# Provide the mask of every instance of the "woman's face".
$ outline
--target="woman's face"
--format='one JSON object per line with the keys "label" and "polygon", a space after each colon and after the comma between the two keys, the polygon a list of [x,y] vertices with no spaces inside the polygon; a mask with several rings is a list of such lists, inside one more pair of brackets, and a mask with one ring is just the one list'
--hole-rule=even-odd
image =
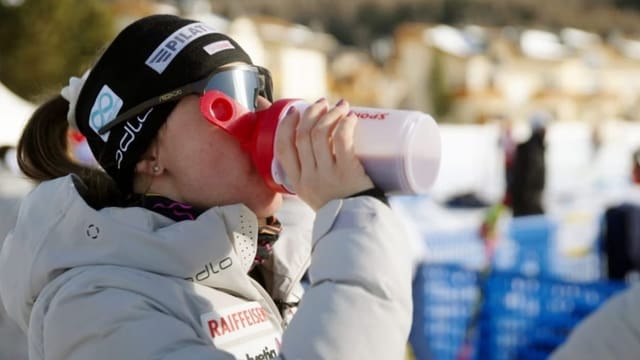
{"label": "woman's face", "polygon": [[[271,216],[278,209],[282,201],[281,195],[270,189],[264,182],[254,166],[248,153],[243,150],[237,140],[223,130],[207,121],[199,110],[200,101],[198,96],[188,96],[180,101],[157,136],[156,160],[163,172],[152,180],[151,191],[156,191],[175,200],[206,208],[214,206],[242,203],[248,207],[259,217]],[[271,104],[265,99],[260,99],[258,103],[259,110],[267,107]]]}

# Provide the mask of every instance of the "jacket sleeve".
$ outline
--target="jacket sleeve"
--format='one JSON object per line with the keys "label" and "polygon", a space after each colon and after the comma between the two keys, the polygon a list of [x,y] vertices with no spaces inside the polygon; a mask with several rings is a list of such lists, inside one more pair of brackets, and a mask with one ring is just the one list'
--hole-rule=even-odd
{"label": "jacket sleeve", "polygon": [[614,296],[595,312],[588,317],[575,329],[566,342],[557,349],[551,356],[551,360],[580,359],[588,360],[605,359],[637,359],[640,352],[640,314],[637,309],[640,302],[640,285],[636,285]]}
{"label": "jacket sleeve", "polygon": [[389,207],[372,197],[364,196],[331,202],[318,211],[314,225],[312,258],[309,273],[310,284],[292,321],[283,336],[282,355],[285,359],[404,359],[412,315],[411,282],[411,260],[408,240],[399,221]]}
{"label": "jacket sleeve", "polygon": [[62,289],[49,305],[44,317],[42,329],[30,328],[30,332],[35,331],[42,332],[35,337],[43,339],[36,345],[32,344],[30,351],[30,358],[58,360],[111,359],[235,359],[230,354],[214,348],[208,340],[197,335],[193,327],[183,321],[160,303],[149,297],[130,289],[92,287],[82,283],[87,288],[83,291]]}

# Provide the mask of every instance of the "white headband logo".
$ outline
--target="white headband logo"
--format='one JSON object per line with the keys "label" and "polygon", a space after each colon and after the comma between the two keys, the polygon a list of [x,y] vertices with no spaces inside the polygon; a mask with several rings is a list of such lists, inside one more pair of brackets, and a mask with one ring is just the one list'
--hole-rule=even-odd
{"label": "white headband logo", "polygon": [[110,87],[105,84],[97,96],[91,109],[89,117],[89,125],[92,130],[103,139],[104,142],[107,142],[109,137],[110,132],[100,135],[99,130],[105,126],[114,119],[115,119],[123,105],[123,101]]}
{"label": "white headband logo", "polygon": [[188,44],[201,37],[208,34],[216,33],[216,31],[205,24],[201,23],[192,23],[177,30],[166,38],[152,53],[146,61],[145,63],[159,74],[161,74],[168,66],[172,61]]}

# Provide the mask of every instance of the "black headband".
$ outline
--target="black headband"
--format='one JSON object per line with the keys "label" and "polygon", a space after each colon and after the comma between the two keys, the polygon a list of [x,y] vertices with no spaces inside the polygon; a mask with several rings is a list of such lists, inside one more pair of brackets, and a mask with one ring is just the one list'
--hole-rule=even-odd
{"label": "black headband", "polygon": [[144,110],[113,128],[106,134],[98,135],[98,130],[118,115],[149,99],[163,94],[170,90],[200,79],[221,66],[234,62],[252,63],[246,52],[231,38],[202,23],[170,15],[155,15],[140,19],[122,30],[105,51],[91,70],[83,86],[77,101],[75,117],[78,128],[87,139],[94,156],[107,173],[115,180],[122,191],[131,192],[133,170],[140,157],[151,143],[175,106],[175,102],[166,103]]}

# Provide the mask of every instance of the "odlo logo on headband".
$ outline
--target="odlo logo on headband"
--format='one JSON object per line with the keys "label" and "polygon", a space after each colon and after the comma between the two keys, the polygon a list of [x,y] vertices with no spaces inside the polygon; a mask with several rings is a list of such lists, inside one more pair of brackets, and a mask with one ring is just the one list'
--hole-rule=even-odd
{"label": "odlo logo on headband", "polygon": [[141,130],[145,122],[149,115],[155,108],[150,108],[143,116],[139,115],[133,120],[127,121],[124,126],[124,132],[118,143],[118,148],[116,152],[115,157],[118,169],[122,168],[121,167],[121,163],[131,143],[135,140],[137,135]]}
{"label": "odlo logo on headband", "polygon": [[159,74],[163,72],[177,55],[190,43],[198,38],[208,34],[216,33],[215,30],[202,23],[192,23],[179,29],[167,37],[153,52],[146,61],[145,63]]}

